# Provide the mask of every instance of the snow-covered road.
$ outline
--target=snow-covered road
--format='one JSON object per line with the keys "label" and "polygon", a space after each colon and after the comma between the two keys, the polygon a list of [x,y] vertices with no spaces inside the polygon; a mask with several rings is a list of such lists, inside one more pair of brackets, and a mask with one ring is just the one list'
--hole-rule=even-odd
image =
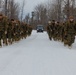
{"label": "snow-covered road", "polygon": [[76,75],[76,41],[73,45],[72,49],[67,48],[69,47],[64,47],[63,43],[55,41],[49,41],[48,36],[46,32],[42,33],[36,33],[36,31],[33,31],[32,35],[26,39],[22,40],[17,43],[14,43],[13,45],[2,47],[4,48],[0,48],[0,75]]}

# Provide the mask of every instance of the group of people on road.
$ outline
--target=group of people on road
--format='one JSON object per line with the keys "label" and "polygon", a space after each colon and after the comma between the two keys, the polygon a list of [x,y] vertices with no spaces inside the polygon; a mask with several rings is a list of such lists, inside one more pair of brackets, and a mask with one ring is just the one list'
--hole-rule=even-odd
{"label": "group of people on road", "polygon": [[[24,38],[26,38],[26,37],[31,35],[32,30],[32,26],[24,22],[20,22],[19,20],[9,19],[8,18],[8,17],[3,15],[3,14],[0,13],[0,47],[2,47],[4,45],[8,45],[14,43],[12,42],[16,42]],[[54,20],[48,22],[47,28],[47,32],[50,40],[52,40],[52,39],[56,41],[58,40],[59,41],[63,42],[65,47],[67,44],[70,48],[75,41],[76,31],[76,22],[75,22],[73,17],[71,16],[70,16],[68,21],[61,23],[63,22],[58,22]]]}
{"label": "group of people on road", "polygon": [[50,40],[52,40],[52,39],[56,41],[58,40],[59,41],[63,42],[65,47],[66,45],[70,47],[72,47],[72,45],[75,41],[76,29],[76,22],[74,20],[73,16],[70,16],[68,21],[61,23],[62,22],[57,22],[54,20],[48,22],[47,28],[47,32]]}
{"label": "group of people on road", "polygon": [[3,14],[0,13],[0,47],[3,47],[1,46],[12,44],[12,43],[20,40],[27,37],[28,36],[30,36],[32,31],[32,26],[27,24],[28,23],[22,22],[18,21],[20,20],[8,19],[8,17],[3,15]]}

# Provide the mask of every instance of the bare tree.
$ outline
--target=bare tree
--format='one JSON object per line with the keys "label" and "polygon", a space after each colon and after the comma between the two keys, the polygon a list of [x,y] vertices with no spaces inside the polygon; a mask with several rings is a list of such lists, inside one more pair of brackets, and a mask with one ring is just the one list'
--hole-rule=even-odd
{"label": "bare tree", "polygon": [[4,11],[3,10],[3,0],[0,0],[0,12]]}
{"label": "bare tree", "polygon": [[57,20],[60,21],[61,19],[61,11],[62,5],[61,7],[62,3],[62,0],[57,0],[57,7],[58,5],[57,10]]}
{"label": "bare tree", "polygon": [[52,5],[51,1],[48,0],[48,2],[46,4],[47,13],[48,21],[51,20],[51,15]]}
{"label": "bare tree", "polygon": [[14,0],[9,0],[8,3],[8,16],[10,19],[15,18],[13,19],[18,19],[19,17],[19,4],[17,2],[16,4]]}
{"label": "bare tree", "polygon": [[24,9],[25,5],[25,0],[23,0],[21,10],[21,22],[23,18]]}
{"label": "bare tree", "polygon": [[30,17],[29,12],[25,17],[24,21],[28,24],[29,24]]}
{"label": "bare tree", "polygon": [[0,0],[0,9],[2,6],[2,0]]}
{"label": "bare tree", "polygon": [[69,18],[70,14],[70,2],[71,1],[67,0],[67,7],[66,5],[67,9],[67,18]]}
{"label": "bare tree", "polygon": [[5,14],[7,17],[7,0],[5,0]]}
{"label": "bare tree", "polygon": [[69,18],[69,16],[75,16],[76,16],[76,15],[75,15],[76,11],[75,7],[76,9],[75,4],[75,0],[54,0],[54,2],[52,4],[50,0],[47,4],[47,8],[48,12],[47,11],[48,16],[48,20],[54,19],[58,21],[62,21]]}
{"label": "bare tree", "polygon": [[44,28],[47,24],[47,18],[48,20],[47,15],[47,11],[45,3],[44,4],[42,3],[40,4],[38,4],[35,8],[33,12],[34,14],[33,20],[33,24],[34,26],[32,27],[36,28],[36,25],[40,24],[44,25]]}
{"label": "bare tree", "polygon": [[47,10],[45,6],[43,5],[45,4],[40,4],[36,6],[35,8],[36,20],[39,21],[37,22],[42,24],[45,25],[46,24],[47,18]]}
{"label": "bare tree", "polygon": [[75,0],[72,0],[72,15],[75,16]]}
{"label": "bare tree", "polygon": [[67,1],[64,0],[66,4],[65,5],[63,11],[65,14],[68,20],[69,16],[75,16],[76,10],[75,12],[76,8],[75,10],[76,6],[75,8],[75,0],[65,0]]}
{"label": "bare tree", "polygon": [[48,13],[47,11],[48,16],[48,20],[52,20],[53,19],[59,21],[61,21],[62,17],[62,1],[64,0],[54,0],[54,2],[52,4],[51,1],[47,2],[47,7]]}

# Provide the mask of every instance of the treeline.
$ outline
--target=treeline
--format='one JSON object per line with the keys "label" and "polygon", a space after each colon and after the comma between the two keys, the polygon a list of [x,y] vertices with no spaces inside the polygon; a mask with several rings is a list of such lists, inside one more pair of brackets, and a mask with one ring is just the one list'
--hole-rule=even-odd
{"label": "treeline", "polygon": [[33,20],[33,22],[36,26],[36,24],[40,24],[47,25],[47,22],[50,20],[63,21],[64,21],[68,20],[69,16],[73,16],[76,21],[76,9],[75,0],[56,0],[50,1],[50,0],[45,3],[38,4],[35,8],[33,12],[32,18]]}
{"label": "treeline", "polygon": [[[11,18],[18,19],[22,21],[22,20],[29,24],[32,24],[35,29],[37,24],[42,24],[46,26],[48,21],[51,20],[61,21],[65,21],[68,20],[69,16],[73,16],[76,21],[76,9],[75,0],[52,0],[54,1],[49,0],[44,3],[39,4],[35,7],[33,11],[31,12],[27,14],[25,12],[26,16],[22,13],[25,11],[24,9],[26,5],[25,2],[26,4],[25,0],[22,0],[21,6],[18,2],[17,2],[14,0],[0,0],[0,11],[6,15],[11,19]],[[30,14],[31,13],[31,17]]]}
{"label": "treeline", "polygon": [[19,3],[15,2],[15,0],[0,0],[0,12],[6,15],[7,16],[9,17],[7,18],[13,19],[11,18],[15,19],[19,19],[20,10]]}

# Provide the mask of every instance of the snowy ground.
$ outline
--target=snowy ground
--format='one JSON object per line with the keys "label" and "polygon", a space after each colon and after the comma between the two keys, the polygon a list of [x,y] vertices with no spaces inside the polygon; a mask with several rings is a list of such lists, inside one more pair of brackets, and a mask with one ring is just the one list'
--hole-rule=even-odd
{"label": "snowy ground", "polygon": [[21,42],[15,43],[13,45],[2,47],[4,48],[0,48],[0,75],[76,75],[76,41],[73,45],[72,49],[67,48],[69,47],[64,47],[63,43],[59,42],[51,41],[49,41],[48,36],[46,32],[42,33],[36,33],[34,30],[32,34],[32,35],[26,39],[19,41]]}

